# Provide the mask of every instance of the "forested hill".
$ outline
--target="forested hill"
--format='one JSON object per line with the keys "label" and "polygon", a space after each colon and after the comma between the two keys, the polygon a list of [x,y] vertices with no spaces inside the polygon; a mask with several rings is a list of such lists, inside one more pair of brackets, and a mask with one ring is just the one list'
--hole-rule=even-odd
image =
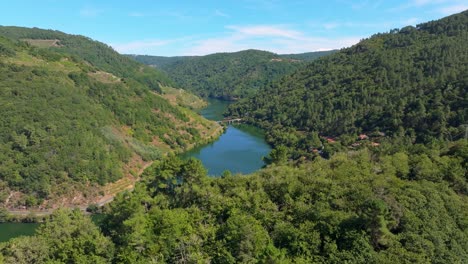
{"label": "forested hill", "polygon": [[[304,158],[314,150],[322,153],[345,142],[347,132],[354,141],[357,132],[375,131],[375,136],[368,134],[377,145],[363,137],[360,149],[352,147],[329,156],[299,163],[277,162],[251,175],[231,175],[227,172],[221,177],[209,177],[200,160],[181,160],[172,154],[157,161],[143,173],[133,192],[122,192],[102,209],[101,221],[95,222],[77,210],[56,210],[38,229],[35,235],[18,237],[0,244],[0,263],[315,263],[406,263],[425,264],[466,263],[468,256],[468,204],[467,193],[468,142],[459,131],[466,118],[466,26],[466,12],[442,20],[377,35],[341,52],[318,61],[262,90],[256,100],[251,98],[234,106],[231,111],[266,127],[277,146],[270,156],[272,160],[283,161],[286,149],[297,149]],[[0,131],[0,198],[6,188],[47,192],[59,190],[68,191],[64,183],[71,181],[95,182],[91,175],[106,175],[128,156],[127,143],[144,142],[156,126],[172,137],[176,134],[161,116],[169,116],[171,122],[176,122],[184,116],[133,79],[131,86],[110,74],[97,74],[87,62],[61,54],[0,38],[0,105],[2,113]],[[100,128],[105,124],[124,132],[128,141],[115,141],[116,136],[102,137]],[[159,117],[148,122],[146,110],[155,103],[160,104],[151,111]],[[341,137],[320,139],[312,130]],[[102,174],[87,173],[92,167]],[[35,195],[25,201],[31,204]],[[450,142],[442,138],[451,135]],[[428,144],[413,144],[416,140]],[[6,216],[0,211],[0,221]]]}
{"label": "forested hill", "polygon": [[[254,94],[256,90],[281,77],[294,71],[300,67],[304,66],[303,61],[298,58],[290,58],[290,55],[284,57],[270,52],[255,50],[247,50],[233,53],[220,53],[203,56],[185,57],[172,57],[140,56],[130,55],[130,56],[143,63],[157,67],[167,72],[170,77],[176,82],[178,86],[182,87],[204,97],[217,97],[230,100],[239,98]],[[316,57],[326,54],[319,52]],[[310,54],[305,57],[311,58]]]}
{"label": "forested hill", "polygon": [[146,172],[134,191],[120,193],[105,211],[99,228],[86,216],[77,211],[73,212],[58,210],[41,226],[34,237],[18,237],[0,245],[0,259],[7,263],[351,263],[380,263],[384,264],[403,263],[427,264],[465,263],[468,258],[468,201],[466,195],[459,195],[443,181],[426,177],[440,174],[448,176],[463,169],[460,160],[467,148],[467,143],[451,146],[446,153],[430,150],[431,156],[438,159],[437,171],[428,165],[426,154],[408,155],[402,152],[391,155],[381,155],[379,161],[367,150],[335,155],[329,160],[320,159],[298,168],[286,166],[273,167],[248,176],[208,177],[200,161],[194,159],[182,161],[172,157],[156,163]]}
{"label": "forested hill", "polygon": [[165,69],[166,67],[170,67],[170,64],[171,65],[183,62],[191,59],[199,57],[197,56],[178,56],[170,57],[162,56],[140,55],[133,54],[131,55],[125,55],[141,63],[154,67],[161,69]]}
{"label": "forested hill", "polygon": [[310,52],[294,54],[283,54],[279,55],[280,57],[285,58],[297,60],[306,61],[312,61],[317,59],[323,56],[329,55],[335,53],[339,51],[337,50],[329,50],[327,51],[322,51]]}
{"label": "forested hill", "polygon": [[56,30],[47,30],[36,28],[12,27],[0,26],[0,35],[15,40],[22,40],[37,46],[47,48],[59,53],[63,53],[77,57],[88,62],[103,71],[111,73],[120,77],[130,77],[139,81],[145,84],[152,89],[160,92],[159,84],[172,85],[172,81],[162,72],[149,69],[129,58],[121,55],[106,44],[96,41],[84,36],[67,34]]}
{"label": "forested hill", "polygon": [[[321,58],[292,74],[259,91],[257,95],[239,102],[231,107],[230,114],[234,116],[242,116],[266,128],[274,128],[270,134],[274,143],[296,148],[300,137],[313,131],[327,137],[341,137],[345,141],[346,135],[356,138],[359,133],[385,133],[389,137],[406,137],[412,142],[427,143],[434,139],[447,139],[452,140],[463,137],[467,128],[468,108],[468,11],[439,20],[392,30],[388,33],[375,35],[335,54]],[[285,137],[287,128],[302,132],[290,138]],[[311,144],[306,140],[300,148],[304,149],[321,146]]]}
{"label": "forested hill", "polygon": [[171,84],[161,72],[120,55],[105,45],[81,36],[75,36],[56,31],[10,27],[0,27],[0,145],[0,206],[14,207],[43,205],[43,199],[70,198],[79,203],[87,194],[87,199],[92,199],[99,189],[98,184],[102,185],[139,171],[144,162],[159,158],[162,154],[171,150],[182,150],[208,137],[210,128],[217,125],[202,119],[188,110],[171,104],[158,93],[161,89],[159,84]]}

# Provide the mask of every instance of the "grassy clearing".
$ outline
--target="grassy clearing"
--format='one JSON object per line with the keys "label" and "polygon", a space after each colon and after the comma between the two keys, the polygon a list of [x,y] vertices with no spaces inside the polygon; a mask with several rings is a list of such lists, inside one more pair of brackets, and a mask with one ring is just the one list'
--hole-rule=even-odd
{"label": "grassy clearing", "polygon": [[175,104],[192,109],[200,109],[206,106],[207,106],[207,102],[202,99],[194,94],[191,93],[184,90],[166,86],[162,86],[163,93],[163,97],[173,104],[175,105]]}
{"label": "grassy clearing", "polygon": [[110,73],[105,72],[101,71],[95,71],[97,72],[92,72],[88,73],[88,75],[100,82],[105,83],[117,83],[121,81],[121,79]]}
{"label": "grassy clearing", "polygon": [[22,39],[22,40],[27,42],[32,45],[35,46],[42,48],[55,47],[60,47],[60,41],[57,39]]}
{"label": "grassy clearing", "polygon": [[16,56],[7,58],[6,57],[5,62],[18,65],[34,67],[39,67],[42,69],[50,71],[56,71],[54,72],[60,71],[65,73],[69,73],[74,71],[78,71],[82,70],[77,66],[77,64],[71,61],[67,58],[63,58],[58,61],[46,61],[30,54],[27,52],[16,52]]}

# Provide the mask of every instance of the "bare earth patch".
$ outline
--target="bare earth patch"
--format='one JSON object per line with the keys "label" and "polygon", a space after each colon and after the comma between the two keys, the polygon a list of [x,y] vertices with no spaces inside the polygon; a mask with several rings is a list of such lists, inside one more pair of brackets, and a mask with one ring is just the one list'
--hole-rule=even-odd
{"label": "bare earth patch", "polygon": [[110,73],[101,71],[96,71],[98,72],[92,72],[88,73],[89,76],[95,79],[100,82],[105,83],[117,83],[121,81],[121,79],[117,77]]}
{"label": "bare earth patch", "polygon": [[22,40],[27,42],[32,45],[35,46],[43,48],[52,47],[61,47],[60,40],[56,39],[22,39]]}

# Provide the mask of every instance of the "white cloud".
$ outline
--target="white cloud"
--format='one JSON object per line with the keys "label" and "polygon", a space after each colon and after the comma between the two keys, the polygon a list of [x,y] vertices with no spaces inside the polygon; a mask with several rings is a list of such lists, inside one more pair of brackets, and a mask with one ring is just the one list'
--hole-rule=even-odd
{"label": "white cloud", "polygon": [[322,29],[329,30],[339,29],[346,28],[362,28],[377,29],[388,28],[392,26],[392,24],[391,23],[387,21],[383,22],[376,22],[378,21],[371,23],[360,22],[340,21],[330,21],[328,22],[321,23],[317,22],[314,22],[308,23],[308,26],[312,28],[322,30]]}
{"label": "white cloud", "polygon": [[461,12],[468,9],[468,5],[464,4],[459,4],[461,5],[456,5],[446,6],[439,9],[439,12],[445,15],[449,15]]}
{"label": "white cloud", "polygon": [[276,53],[284,54],[291,53],[299,53],[315,51],[322,51],[334,49],[338,49],[351,46],[359,42],[362,37],[354,37],[332,38],[322,38],[310,37],[306,37],[298,41],[283,39],[275,40],[275,43],[279,45],[271,50]]}
{"label": "white cloud", "polygon": [[225,28],[233,30],[238,33],[249,36],[258,37],[275,37],[294,38],[298,38],[302,33],[295,30],[287,29],[283,26],[263,25],[255,25],[253,26],[228,26]]}
{"label": "white cloud", "polygon": [[225,28],[232,31],[226,33],[224,37],[211,38],[195,41],[193,46],[183,52],[186,55],[203,55],[220,52],[233,52],[248,49],[254,49],[265,50],[277,53],[298,53],[323,50],[337,49],[353,45],[359,41],[361,37],[325,38],[319,38],[307,35],[302,32],[282,26],[268,25],[255,25],[251,26],[229,26]]}
{"label": "white cloud", "polygon": [[182,53],[185,55],[205,55],[214,53],[225,52],[231,52],[243,50],[250,48],[243,43],[242,44],[242,39],[237,36],[230,36],[223,38],[212,38],[195,41],[193,46],[187,50]]}
{"label": "white cloud", "polygon": [[225,27],[225,32],[219,37],[210,37],[206,38],[190,36],[166,40],[160,40],[162,39],[134,41],[126,43],[115,43],[110,45],[120,53],[141,54],[148,54],[168,56],[179,55],[204,55],[222,52],[234,52],[249,49],[253,49],[264,50],[282,54],[289,53],[297,53],[326,50],[337,49],[350,46],[357,43],[362,38],[361,36],[351,37],[344,37],[330,38],[316,37],[284,25],[256,25],[244,26],[233,25]]}

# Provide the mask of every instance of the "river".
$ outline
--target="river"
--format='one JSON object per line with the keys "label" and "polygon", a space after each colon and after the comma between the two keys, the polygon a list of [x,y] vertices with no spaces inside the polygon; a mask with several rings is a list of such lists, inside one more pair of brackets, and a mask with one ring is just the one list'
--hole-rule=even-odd
{"label": "river", "polygon": [[[201,160],[207,170],[209,175],[214,176],[220,176],[226,169],[232,173],[239,173],[246,174],[254,172],[261,168],[264,164],[262,157],[267,156],[272,148],[265,142],[263,131],[256,127],[244,124],[229,125],[225,133],[218,138],[215,142],[196,148],[183,154],[183,158],[193,157]],[[210,120],[223,120],[222,114],[231,102],[214,99],[208,99],[209,105],[200,111],[201,115]]]}
{"label": "river", "polygon": [[39,225],[40,224],[34,223],[0,223],[0,242],[4,242],[7,241],[12,238],[25,235],[33,235],[36,229]]}
{"label": "river", "polygon": [[[262,130],[253,126],[242,124],[237,125],[229,125],[225,133],[218,138],[215,142],[196,148],[182,155],[185,158],[194,157],[200,159],[208,171],[208,174],[214,176],[220,176],[224,171],[228,170],[233,173],[242,173],[244,174],[251,173],[259,169],[264,165],[262,157],[268,155],[271,149],[264,139],[264,134]],[[12,238],[24,235],[33,235],[39,224],[29,223],[0,223],[0,242],[7,241]],[[213,99],[209,99],[209,105],[200,111],[201,115],[210,120],[223,120],[222,114],[228,106],[229,102]],[[96,221],[96,217],[92,217]]]}

